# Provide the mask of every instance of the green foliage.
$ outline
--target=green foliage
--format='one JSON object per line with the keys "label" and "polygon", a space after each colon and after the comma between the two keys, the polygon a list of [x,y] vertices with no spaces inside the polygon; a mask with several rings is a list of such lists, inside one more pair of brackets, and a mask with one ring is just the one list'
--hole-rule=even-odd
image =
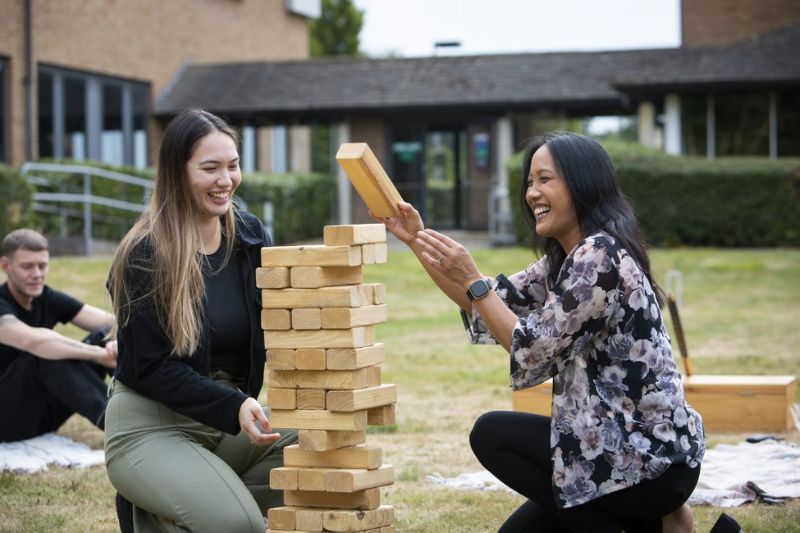
{"label": "green foliage", "polygon": [[363,25],[363,12],[356,8],[352,0],[322,0],[321,17],[310,22],[310,53],[312,57],[331,56],[356,56],[360,55],[359,47],[360,43],[359,35]]}
{"label": "green foliage", "polygon": [[[645,235],[650,243],[661,246],[674,246],[678,245],[751,247],[800,245],[800,159],[771,160],[764,158],[722,158],[711,161],[699,158],[671,156],[633,144],[609,141],[605,145],[618,171],[623,191],[632,200]],[[508,163],[515,227],[521,243],[529,234],[518,201],[522,167],[521,154],[516,154]]]}
{"label": "green foliage", "polygon": [[263,204],[266,199],[270,200],[273,206],[274,220],[274,236],[275,244],[284,244],[321,237],[323,225],[330,223],[332,204],[336,186],[334,179],[329,176],[320,174],[264,174],[254,173],[245,175],[238,190],[237,194],[248,203],[249,210],[264,220]]}
{"label": "green foliage", "polygon": [[31,224],[30,210],[32,189],[25,179],[13,168],[0,164],[0,239],[10,231]]}

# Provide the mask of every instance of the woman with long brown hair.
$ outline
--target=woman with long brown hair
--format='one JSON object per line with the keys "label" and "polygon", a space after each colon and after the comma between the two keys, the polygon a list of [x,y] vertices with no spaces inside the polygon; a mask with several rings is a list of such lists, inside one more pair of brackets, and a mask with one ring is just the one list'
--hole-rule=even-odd
{"label": "woman with long brown hair", "polygon": [[122,496],[134,503],[133,521],[136,530],[264,531],[266,508],[281,504],[282,493],[268,489],[269,470],[282,464],[283,447],[296,441],[295,431],[272,432],[267,412],[256,399],[262,387],[265,353],[259,321],[260,295],[255,286],[255,269],[260,263],[260,249],[270,241],[256,217],[233,209],[233,195],[241,180],[236,134],[222,119],[202,110],[186,110],[171,121],[161,143],[154,187],[149,206],[118,246],[108,279],[118,326],[119,357],[106,414],[106,461],[109,478]]}

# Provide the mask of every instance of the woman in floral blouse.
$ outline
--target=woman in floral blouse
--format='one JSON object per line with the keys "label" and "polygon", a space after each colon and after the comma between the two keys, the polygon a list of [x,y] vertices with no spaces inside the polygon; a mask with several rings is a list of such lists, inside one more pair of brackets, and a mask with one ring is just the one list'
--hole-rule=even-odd
{"label": "woman in floral blouse", "polygon": [[433,280],[463,310],[473,343],[500,343],[510,352],[512,388],[525,389],[553,377],[552,417],[516,412],[490,412],[479,417],[469,438],[479,461],[503,482],[529,499],[504,524],[500,531],[693,531],[693,515],[685,503],[696,485],[705,445],[701,417],[687,404],[660,310],[660,299],[633,209],[621,192],[613,165],[601,145],[587,137],[564,132],[535,139],[525,154],[521,202],[534,233],[535,249],[545,255],[519,273],[487,280],[465,248],[448,237],[424,227],[419,214],[410,204],[400,204],[400,216],[383,220],[389,230],[412,249]]}

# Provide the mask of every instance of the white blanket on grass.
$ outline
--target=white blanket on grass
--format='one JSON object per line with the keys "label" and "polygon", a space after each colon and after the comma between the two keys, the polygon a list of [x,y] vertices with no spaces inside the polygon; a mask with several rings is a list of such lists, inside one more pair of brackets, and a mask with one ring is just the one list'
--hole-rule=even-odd
{"label": "white blanket on grass", "polygon": [[[721,444],[706,451],[698,484],[689,501],[690,504],[709,504],[721,507],[732,507],[757,500],[758,494],[747,482],[754,483],[769,496],[788,498],[800,498],[800,446],[772,441],[766,441],[757,444],[743,443],[732,445]],[[426,476],[430,482],[457,489],[513,491],[486,470],[449,478],[436,474]]]}
{"label": "white blanket on grass", "polygon": [[0,471],[10,471],[16,473],[32,473],[47,470],[49,464],[55,464],[63,467],[78,468],[104,464],[104,450],[91,450],[87,445],[53,433],[48,433],[37,437],[21,441],[0,443]]}

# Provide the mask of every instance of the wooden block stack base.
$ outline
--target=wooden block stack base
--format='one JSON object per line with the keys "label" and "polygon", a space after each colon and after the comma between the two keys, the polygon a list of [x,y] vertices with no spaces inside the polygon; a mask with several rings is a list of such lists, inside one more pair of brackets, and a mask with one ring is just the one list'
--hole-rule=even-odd
{"label": "wooden block stack base", "polygon": [[382,224],[325,226],[323,246],[267,248],[262,249],[262,266],[257,273],[257,283],[262,292],[263,309],[261,318],[266,348],[269,379],[268,399],[272,427],[299,429],[299,444],[284,449],[284,467],[271,469],[269,482],[272,489],[284,491],[284,506],[268,510],[269,532],[355,532],[394,533],[395,516],[393,507],[381,504],[380,487],[392,484],[395,478],[394,467],[383,464],[382,449],[366,444],[366,426],[394,423],[394,405],[397,400],[396,385],[381,383],[381,364],[384,360],[384,344],[374,342],[374,327],[388,318],[384,287],[380,284],[362,284],[362,265],[386,262],[386,231]]}
{"label": "wooden block stack base", "polygon": [[[734,375],[694,375],[684,378],[684,389],[688,403],[699,412],[703,419],[706,431],[733,432],[781,432],[793,429],[794,423],[790,408],[796,400],[797,384],[795,376],[787,375],[770,376]],[[532,388],[512,393],[513,410],[535,413],[549,416],[551,411],[552,380]]]}

